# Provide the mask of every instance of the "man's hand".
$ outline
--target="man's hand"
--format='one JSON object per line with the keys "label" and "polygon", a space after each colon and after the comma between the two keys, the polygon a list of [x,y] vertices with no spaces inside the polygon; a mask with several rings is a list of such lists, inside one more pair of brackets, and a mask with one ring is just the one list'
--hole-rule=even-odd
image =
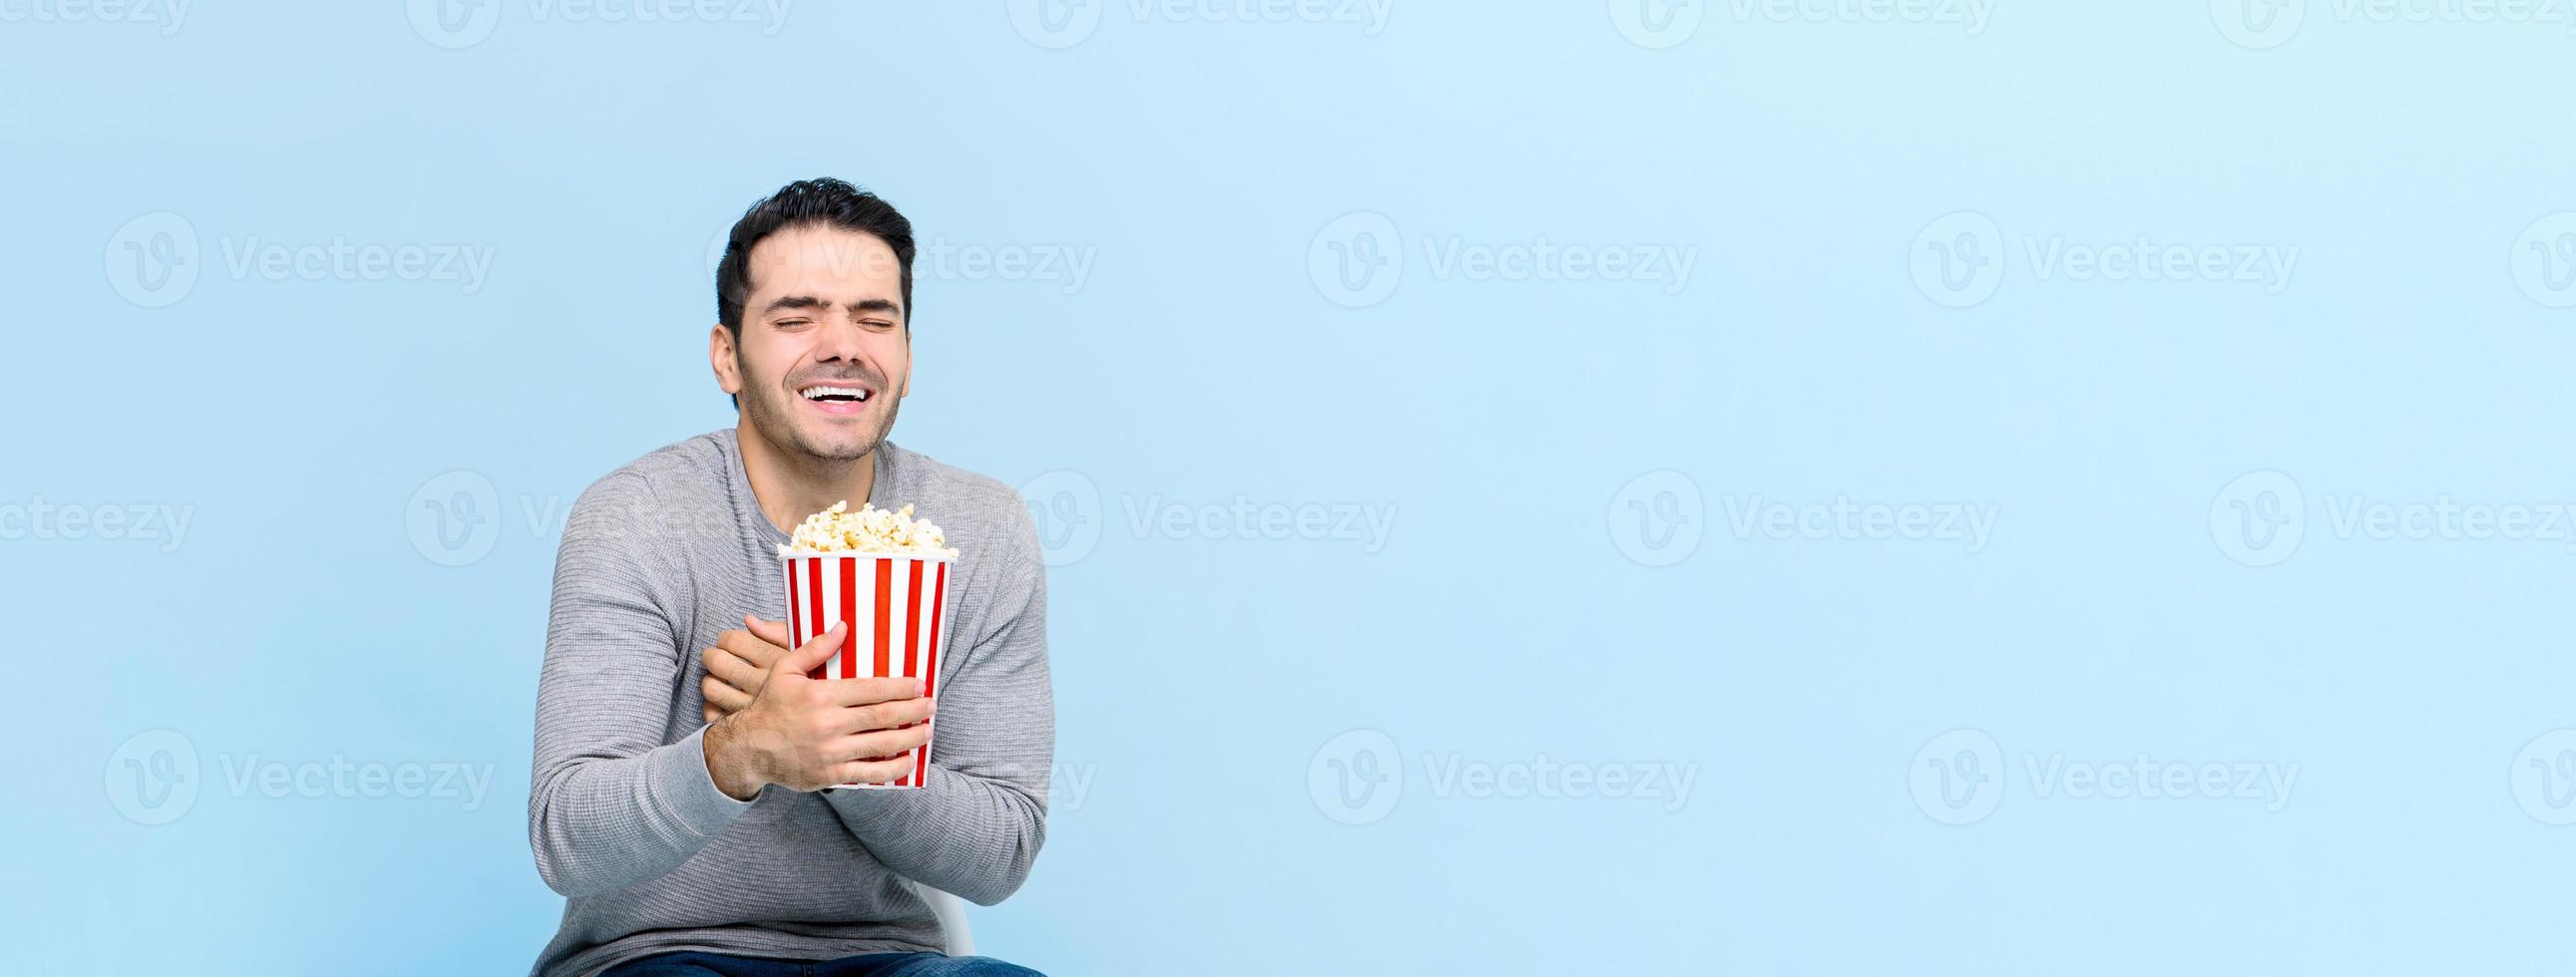
{"label": "man's hand", "polygon": [[929,741],[933,703],[922,695],[922,680],[905,678],[811,679],[806,673],[832,657],[841,645],[847,624],[836,623],[822,635],[771,662],[749,704],[709,726],[702,740],[708,768],[714,784],[729,797],[749,801],[771,782],[802,792],[838,784],[892,781],[914,769],[904,753]]}
{"label": "man's hand", "polygon": [[704,721],[710,724],[747,706],[759,689],[771,664],[788,652],[791,641],[784,623],[744,616],[745,629],[725,631],[719,637],[717,645],[701,651],[705,674],[702,683]]}

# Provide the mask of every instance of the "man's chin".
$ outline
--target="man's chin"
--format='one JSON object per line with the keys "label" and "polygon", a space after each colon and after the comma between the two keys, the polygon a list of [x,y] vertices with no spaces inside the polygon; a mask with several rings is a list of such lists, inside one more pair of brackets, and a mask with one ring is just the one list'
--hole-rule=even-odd
{"label": "man's chin", "polygon": [[848,432],[823,432],[799,431],[794,443],[800,451],[818,460],[841,461],[854,461],[868,457],[881,443],[882,437],[874,434],[859,435]]}
{"label": "man's chin", "polygon": [[749,412],[750,426],[776,450],[815,461],[852,461],[867,457],[878,446],[881,436],[872,437],[849,431],[814,430],[791,419],[770,415],[763,411]]}

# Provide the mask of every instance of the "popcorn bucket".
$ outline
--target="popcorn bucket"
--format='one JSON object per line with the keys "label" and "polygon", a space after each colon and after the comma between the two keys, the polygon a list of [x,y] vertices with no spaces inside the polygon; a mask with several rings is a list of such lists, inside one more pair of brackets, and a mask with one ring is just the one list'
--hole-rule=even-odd
{"label": "popcorn bucket", "polygon": [[[838,655],[808,674],[815,679],[889,677],[920,678],[925,684],[925,694],[936,694],[939,656],[946,646],[945,596],[950,560],[937,557],[793,553],[781,555],[790,633],[799,647],[840,621],[849,625]],[[929,743],[910,751],[911,771],[890,782],[842,784],[830,788],[905,789],[922,787],[926,780]]]}

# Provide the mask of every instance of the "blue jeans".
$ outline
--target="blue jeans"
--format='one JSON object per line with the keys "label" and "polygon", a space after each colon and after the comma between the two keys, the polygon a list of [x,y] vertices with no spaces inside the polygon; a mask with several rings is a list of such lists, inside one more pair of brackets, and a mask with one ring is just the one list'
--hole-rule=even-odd
{"label": "blue jeans", "polygon": [[826,961],[796,961],[689,951],[654,955],[622,963],[602,973],[601,977],[1044,977],[1037,972],[989,957],[952,957],[929,952],[860,954]]}

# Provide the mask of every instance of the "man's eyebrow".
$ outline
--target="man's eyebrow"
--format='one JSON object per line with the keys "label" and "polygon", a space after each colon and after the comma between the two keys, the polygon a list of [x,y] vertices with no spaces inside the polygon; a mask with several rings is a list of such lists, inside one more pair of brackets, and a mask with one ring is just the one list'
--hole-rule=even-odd
{"label": "man's eyebrow", "polygon": [[[790,310],[828,310],[832,304],[817,297],[808,295],[791,295],[781,297],[768,304],[763,311],[764,315]],[[870,312],[891,313],[898,317],[902,314],[901,306],[891,299],[875,298],[852,303],[849,308],[853,314]]]}

